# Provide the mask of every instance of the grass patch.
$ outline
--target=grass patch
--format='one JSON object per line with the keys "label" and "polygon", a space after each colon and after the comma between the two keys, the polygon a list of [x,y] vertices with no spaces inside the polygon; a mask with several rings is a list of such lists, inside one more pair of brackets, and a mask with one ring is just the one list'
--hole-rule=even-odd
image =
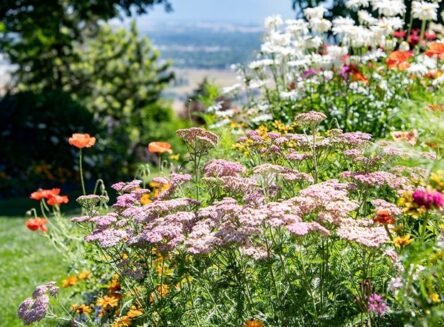
{"label": "grass patch", "polygon": [[[17,317],[16,313],[18,305],[26,298],[30,296],[36,286],[44,282],[53,280],[60,284],[60,282],[66,275],[66,266],[61,255],[49,245],[46,239],[38,232],[31,232],[24,227],[25,218],[0,217],[0,256],[1,260],[0,271],[0,287],[3,299],[0,303],[1,321],[0,325],[9,327],[24,326]],[[51,325],[46,321],[36,326],[46,326]]]}

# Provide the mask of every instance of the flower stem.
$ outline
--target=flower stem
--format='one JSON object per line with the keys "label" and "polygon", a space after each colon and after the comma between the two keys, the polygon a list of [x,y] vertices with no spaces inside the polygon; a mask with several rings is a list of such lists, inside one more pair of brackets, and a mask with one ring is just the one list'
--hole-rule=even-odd
{"label": "flower stem", "polygon": [[83,195],[86,195],[85,185],[84,181],[83,172],[83,151],[84,150],[80,149],[79,162],[79,166],[80,176],[82,188]]}

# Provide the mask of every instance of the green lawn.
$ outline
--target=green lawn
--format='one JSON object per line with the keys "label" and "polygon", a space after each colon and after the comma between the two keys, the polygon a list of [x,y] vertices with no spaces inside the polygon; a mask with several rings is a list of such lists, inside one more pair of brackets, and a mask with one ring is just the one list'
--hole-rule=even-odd
{"label": "green lawn", "polygon": [[[63,263],[61,255],[53,249],[41,235],[39,232],[32,232],[26,229],[25,224],[25,218],[0,217],[0,289],[2,292],[2,299],[0,302],[0,326],[14,327],[15,326],[23,326],[16,314],[17,307],[21,301],[30,296],[33,291],[35,286],[47,281],[53,280],[60,284],[66,273],[66,265]],[[45,322],[37,326],[48,326],[48,322]]]}

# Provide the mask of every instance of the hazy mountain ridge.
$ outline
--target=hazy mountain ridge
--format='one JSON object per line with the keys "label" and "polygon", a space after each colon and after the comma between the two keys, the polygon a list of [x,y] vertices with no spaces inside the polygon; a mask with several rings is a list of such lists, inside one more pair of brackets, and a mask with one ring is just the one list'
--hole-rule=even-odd
{"label": "hazy mountain ridge", "polygon": [[251,25],[222,24],[214,23],[197,22],[193,23],[168,23],[163,25],[151,22],[142,24],[140,28],[142,33],[148,36],[156,47],[161,51],[162,58],[173,61],[174,67],[181,68],[214,69],[228,69],[232,64],[241,63],[245,63],[252,59],[260,48],[263,28],[261,26]]}

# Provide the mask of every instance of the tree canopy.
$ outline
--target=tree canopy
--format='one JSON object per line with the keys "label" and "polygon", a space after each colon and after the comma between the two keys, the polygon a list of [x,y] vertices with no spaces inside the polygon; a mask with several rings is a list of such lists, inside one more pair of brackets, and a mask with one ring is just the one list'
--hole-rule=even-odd
{"label": "tree canopy", "polygon": [[108,0],[104,1],[96,0],[2,0],[0,4],[0,47],[12,63],[17,65],[16,77],[18,81],[32,88],[51,89],[63,89],[63,77],[71,75],[70,64],[76,60],[75,48],[81,46],[85,38],[95,35],[101,22],[117,17],[128,16],[145,13],[154,5],[163,4],[166,10],[171,10],[171,6],[168,0]]}

